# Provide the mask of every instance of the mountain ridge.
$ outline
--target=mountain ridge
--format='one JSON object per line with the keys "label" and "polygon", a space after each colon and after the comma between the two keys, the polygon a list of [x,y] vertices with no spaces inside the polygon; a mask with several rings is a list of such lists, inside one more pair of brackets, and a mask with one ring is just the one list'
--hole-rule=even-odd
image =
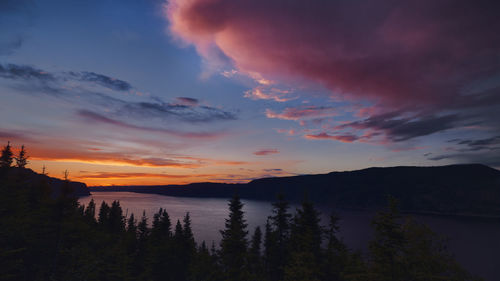
{"label": "mountain ridge", "polygon": [[209,198],[229,198],[236,192],[244,199],[273,201],[278,193],[284,193],[288,200],[292,202],[300,202],[306,196],[315,203],[343,208],[376,209],[385,205],[389,195],[399,199],[402,211],[425,213],[456,214],[464,214],[500,217],[500,171],[482,164],[460,164],[456,165],[422,167],[415,166],[373,167],[359,170],[295,176],[262,178],[241,184],[217,183],[193,183],[181,185],[133,186],[89,187],[91,191],[126,191],[144,193],[151,193],[172,196]]}

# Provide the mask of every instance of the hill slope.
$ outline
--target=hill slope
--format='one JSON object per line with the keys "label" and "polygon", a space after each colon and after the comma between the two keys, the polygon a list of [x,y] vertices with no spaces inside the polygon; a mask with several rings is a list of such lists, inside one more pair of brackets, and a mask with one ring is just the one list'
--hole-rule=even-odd
{"label": "hill slope", "polygon": [[276,194],[281,192],[285,194],[288,200],[297,202],[303,199],[305,194],[313,201],[320,204],[346,208],[375,209],[385,205],[388,194],[400,200],[402,210],[413,212],[478,215],[489,215],[500,216],[500,171],[481,164],[469,164],[432,167],[405,167],[371,168],[361,170],[344,172],[334,172],[326,174],[256,179],[246,184],[196,183],[187,185],[153,186],[147,186],[93,187],[91,191],[127,191],[162,194],[172,196],[201,197],[217,197],[226,198],[232,196],[237,191],[241,198],[259,200],[274,200]]}
{"label": "hill slope", "polygon": [[[13,181],[17,181],[20,177],[20,182],[25,186],[31,186],[38,185],[42,182],[46,182],[50,187],[52,192],[52,196],[56,197],[59,195],[64,184],[66,184],[64,180],[37,173],[30,169],[11,168],[5,173],[0,176],[0,183],[2,180]],[[89,190],[85,183],[77,182],[73,181],[69,181],[70,190],[72,190],[74,196],[86,196],[90,195]]]}

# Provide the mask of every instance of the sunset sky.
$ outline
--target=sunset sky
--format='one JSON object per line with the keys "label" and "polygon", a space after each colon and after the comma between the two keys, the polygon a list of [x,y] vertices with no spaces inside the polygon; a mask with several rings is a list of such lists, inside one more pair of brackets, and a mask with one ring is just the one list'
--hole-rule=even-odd
{"label": "sunset sky", "polygon": [[17,150],[24,143],[30,156],[30,168],[40,172],[44,164],[50,176],[60,177],[67,168],[71,179],[93,185],[126,184],[171,184],[206,181],[243,182],[260,177],[294,175],[358,169],[375,166],[418,165],[441,165],[457,163],[481,163],[500,168],[500,40],[499,1],[441,0],[437,1],[347,0],[169,0],[1,0],[0,6],[0,140],[3,146],[10,140]]}

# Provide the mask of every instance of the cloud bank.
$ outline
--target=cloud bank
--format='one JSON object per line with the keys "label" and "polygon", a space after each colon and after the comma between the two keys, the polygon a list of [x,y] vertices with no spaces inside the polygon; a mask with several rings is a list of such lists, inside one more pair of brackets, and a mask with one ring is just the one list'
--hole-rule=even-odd
{"label": "cloud bank", "polygon": [[[165,12],[170,23],[169,27],[173,36],[195,46],[205,60],[220,62],[222,56],[238,73],[293,85],[319,84],[328,89],[331,97],[369,104],[360,108],[350,123],[331,125],[329,130],[308,137],[312,139],[348,140],[382,134],[390,141],[399,142],[473,124],[487,125],[497,133],[500,129],[492,120],[499,118],[500,100],[500,43],[498,14],[500,2],[489,0],[470,1],[462,0],[423,1],[419,0],[399,1],[386,0],[376,1],[314,0],[306,1],[292,0],[252,0],[168,0]],[[307,108],[286,108],[281,114],[271,110],[266,111],[267,117],[298,121],[305,118]],[[246,92],[248,98],[281,101],[276,97],[256,89]],[[338,138],[338,134],[354,136],[349,138]],[[309,110],[313,116],[319,110]],[[395,112],[399,116],[387,116]]]}
{"label": "cloud bank", "polygon": [[260,0],[193,0],[189,1],[169,0],[167,6],[167,15],[171,23],[170,29],[175,35],[196,46],[202,55],[207,56],[211,54],[206,48],[215,47],[233,61],[240,70],[259,73],[265,76],[297,76],[320,82],[333,91],[360,97],[368,97],[390,103],[409,104],[416,101],[420,103],[437,103],[459,94],[464,84],[475,81],[482,76],[494,75],[499,69],[498,54],[500,47],[500,37],[496,35],[500,27],[497,12],[500,8],[499,1],[478,0],[473,3],[465,0],[415,1],[396,2],[391,0],[371,1],[313,0],[309,1],[287,0],[270,1]]}

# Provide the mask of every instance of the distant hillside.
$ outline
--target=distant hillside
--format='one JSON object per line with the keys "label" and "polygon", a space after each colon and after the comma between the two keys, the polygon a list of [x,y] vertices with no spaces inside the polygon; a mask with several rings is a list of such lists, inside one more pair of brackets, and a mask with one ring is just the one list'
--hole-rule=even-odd
{"label": "distant hillside", "polygon": [[433,167],[404,167],[370,168],[361,170],[344,172],[335,172],[324,174],[256,179],[246,184],[196,183],[186,185],[93,187],[90,191],[127,191],[189,197],[213,197],[226,198],[232,196],[236,190],[242,198],[257,200],[274,200],[277,193],[283,192],[290,201],[298,202],[302,200],[307,193],[309,199],[319,204],[345,208],[368,209],[375,209],[385,205],[389,194],[399,199],[402,210],[410,212],[451,214],[500,216],[500,171],[481,164],[470,164]]}
{"label": "distant hillside", "polygon": [[[6,174],[0,175],[0,180],[16,180],[20,177],[21,178],[20,182],[26,186],[30,186],[39,184],[44,181],[48,183],[51,188],[52,194],[55,197],[59,195],[62,187],[65,181],[60,179],[37,173],[30,169],[11,168]],[[89,190],[85,183],[77,182],[73,181],[69,181],[70,189],[73,190],[73,195],[78,197],[79,196],[86,196],[90,195]]]}

